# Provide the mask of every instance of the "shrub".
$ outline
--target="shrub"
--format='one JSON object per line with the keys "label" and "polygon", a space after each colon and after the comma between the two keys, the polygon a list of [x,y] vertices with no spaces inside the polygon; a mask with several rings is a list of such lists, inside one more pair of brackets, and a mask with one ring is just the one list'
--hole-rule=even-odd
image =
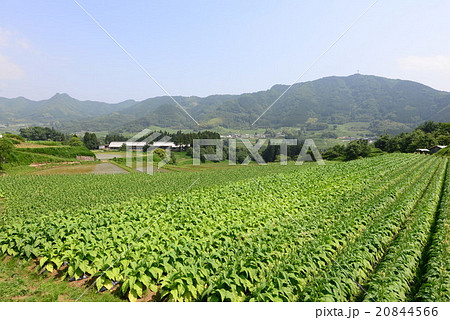
{"label": "shrub", "polygon": [[7,160],[7,159],[13,151],[14,147],[12,143],[8,140],[10,139],[0,139],[0,169],[2,168],[2,164],[6,162]]}
{"label": "shrub", "polygon": [[154,150],[154,154],[158,155],[161,158],[159,159],[164,159],[166,155],[166,154],[165,150],[161,149],[162,148],[158,148]]}
{"label": "shrub", "polygon": [[18,135],[14,134],[4,134],[3,137],[6,138],[17,140],[21,142],[25,142],[25,139],[22,137]]}
{"label": "shrub", "polygon": [[79,147],[83,146],[83,142],[77,137],[73,136],[75,137],[70,138],[68,142],[68,145],[74,147]]}

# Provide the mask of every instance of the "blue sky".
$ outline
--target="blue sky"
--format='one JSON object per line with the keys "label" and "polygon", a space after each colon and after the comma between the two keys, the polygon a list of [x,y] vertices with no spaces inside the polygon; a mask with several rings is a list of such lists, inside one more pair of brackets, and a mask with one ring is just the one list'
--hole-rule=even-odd
{"label": "blue sky", "polygon": [[[196,1],[154,1],[78,0],[104,27],[124,47],[173,95],[202,96],[218,93],[241,93],[265,90],[276,84],[292,84],[323,51],[371,4],[374,0],[272,1],[216,1],[212,0]],[[78,99],[114,102],[130,99],[142,100],[149,97],[164,95],[163,91],[109,38],[89,18],[72,0],[45,1],[25,0],[2,0],[0,7],[0,96],[11,98],[21,96],[36,100],[49,98],[57,92],[65,92]],[[362,73],[418,81],[440,90],[450,91],[450,1],[380,0],[300,81],[306,81],[332,75],[351,75],[358,71]]]}

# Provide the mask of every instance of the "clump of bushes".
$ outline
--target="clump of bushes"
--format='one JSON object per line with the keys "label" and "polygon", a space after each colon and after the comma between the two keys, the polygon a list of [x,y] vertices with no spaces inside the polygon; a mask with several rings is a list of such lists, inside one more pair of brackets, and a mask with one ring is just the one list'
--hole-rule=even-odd
{"label": "clump of bushes", "polygon": [[328,150],[322,155],[324,159],[329,160],[335,160],[348,161],[367,157],[371,157],[383,154],[383,151],[377,148],[372,144],[371,144],[366,140],[362,139],[353,141],[346,145],[336,145]]}

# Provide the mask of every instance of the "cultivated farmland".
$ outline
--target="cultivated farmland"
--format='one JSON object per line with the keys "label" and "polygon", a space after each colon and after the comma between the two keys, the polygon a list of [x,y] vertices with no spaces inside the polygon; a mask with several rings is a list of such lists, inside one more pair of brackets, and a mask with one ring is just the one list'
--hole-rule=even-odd
{"label": "cultivated farmland", "polygon": [[160,174],[154,177],[136,174],[117,176],[8,177],[0,178],[0,197],[3,201],[2,223],[0,227],[0,249],[4,254],[39,260],[40,267],[51,272],[58,269],[68,281],[86,278],[94,291],[116,288],[132,302],[147,294],[160,301],[450,301],[450,275],[449,228],[450,220],[449,169],[447,159],[420,155],[393,154],[374,158],[323,166],[254,166],[212,172]]}

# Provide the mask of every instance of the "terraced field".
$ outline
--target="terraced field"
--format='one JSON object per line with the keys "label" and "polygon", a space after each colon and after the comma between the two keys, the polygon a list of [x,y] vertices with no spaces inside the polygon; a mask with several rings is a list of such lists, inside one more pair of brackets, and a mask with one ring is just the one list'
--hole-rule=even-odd
{"label": "terraced field", "polygon": [[[0,228],[0,249],[4,254],[38,259],[41,267],[50,272],[57,269],[69,280],[86,279],[86,289],[103,291],[115,288],[132,302],[145,295],[160,301],[450,301],[450,252],[449,248],[450,190],[450,169],[446,159],[419,155],[393,154],[374,158],[324,166],[257,166],[209,172],[164,174],[153,176],[135,174],[119,176],[12,177],[0,178],[0,193],[4,199],[4,211]],[[72,300],[83,300],[83,296],[77,295]]]}

